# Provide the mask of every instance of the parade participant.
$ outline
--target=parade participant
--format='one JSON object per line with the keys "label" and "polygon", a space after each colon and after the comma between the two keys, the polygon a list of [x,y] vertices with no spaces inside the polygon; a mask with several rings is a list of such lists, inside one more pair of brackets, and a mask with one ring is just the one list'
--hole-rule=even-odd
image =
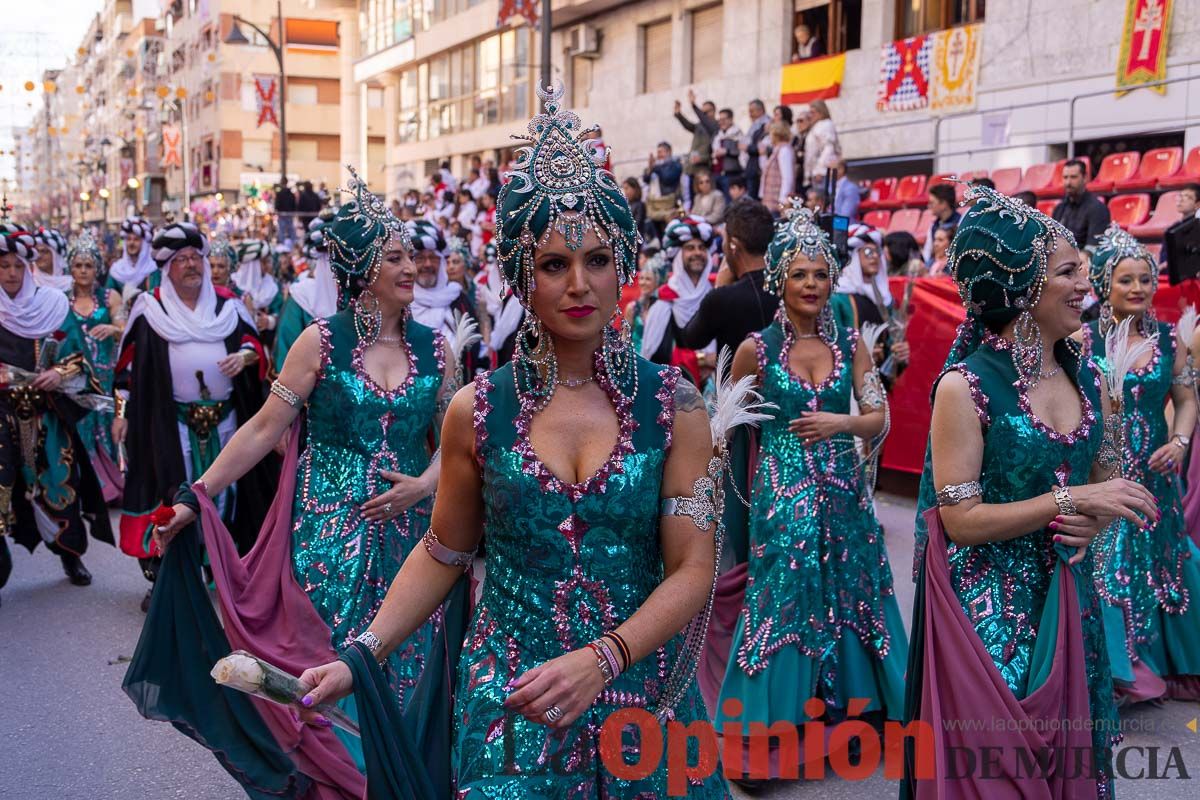
{"label": "parade participant", "polygon": [[476,285],[472,278],[476,268],[469,241],[460,237],[455,236],[447,240],[446,267],[449,282],[459,284],[473,314],[477,312],[477,306]]}
{"label": "parade participant", "polygon": [[516,334],[523,323],[525,314],[523,305],[510,286],[504,283],[499,271],[495,241],[484,245],[483,255],[484,267],[476,278],[477,291],[483,311],[481,315],[480,329],[486,348],[486,353],[492,368],[498,368],[512,360],[516,342]]}
{"label": "parade participant", "polygon": [[[878,722],[902,717],[907,640],[896,600],[882,530],[876,517],[855,437],[871,441],[877,450],[885,433],[886,399],[869,351],[861,345],[858,330],[837,324],[829,303],[840,272],[837,253],[809,210],[795,201],[778,227],[767,253],[765,287],[781,299],[775,322],[740,345],[733,362],[734,380],[750,374],[766,402],[775,404],[774,419],[762,423],[757,464],[750,491],[749,554],[745,591],[718,703],[717,729],[730,722],[749,732],[749,723],[801,725],[815,716],[842,722],[850,712]],[[772,759],[771,778],[786,775],[797,767]],[[811,697],[822,701],[823,713],[814,715],[805,708]],[[866,708],[849,711],[852,699],[870,701]],[[737,711],[725,710],[726,699],[741,701]],[[861,414],[851,415],[851,394],[857,398]]]}
{"label": "parade participant", "polygon": [[684,368],[692,381],[698,386],[702,384],[701,366],[711,366],[715,348],[710,345],[702,350],[687,350],[675,347],[676,330],[685,328],[695,315],[704,297],[714,289],[711,277],[715,275],[710,250],[714,235],[713,226],[701,218],[685,216],[667,222],[663,238],[665,251],[671,262],[671,270],[666,284],[658,289],[658,301],[648,312],[644,323],[640,352],[645,359],[655,355],[668,342],[670,356],[667,362]]}
{"label": "parade participant", "polygon": [[[119,540],[124,553],[138,558],[148,580],[154,581],[159,559],[150,542],[152,512],[163,503],[170,503],[180,482],[203,474],[240,425],[252,418],[263,402],[266,365],[261,345],[244,303],[216,291],[211,282],[208,240],[193,224],[183,222],[170,224],[156,235],[151,247],[164,276],[158,289],[140,294],[135,301],[121,342],[116,371],[117,416],[113,425],[114,439],[125,444],[128,462]],[[253,543],[275,487],[274,464],[267,458],[216,499],[224,514],[228,515],[239,550],[247,551]]]}
{"label": "parade participant", "polygon": [[[1123,476],[1145,486],[1156,499],[1162,517],[1148,528],[1120,519],[1092,546],[1096,553],[1096,585],[1103,604],[1109,658],[1119,699],[1133,701],[1153,699],[1164,695],[1200,697],[1190,676],[1200,676],[1200,613],[1191,601],[1200,599],[1200,555],[1185,526],[1178,478],[1196,422],[1196,399],[1187,365],[1187,347],[1179,344],[1174,327],[1156,320],[1152,303],[1159,271],[1152,255],[1131,235],[1113,222],[1100,238],[1091,260],[1090,282],[1101,301],[1100,317],[1082,329],[1094,357],[1107,372],[1105,337],[1121,320],[1130,319],[1128,338],[1131,344],[1148,339],[1151,350],[1125,375],[1122,414],[1126,426]],[[1169,399],[1174,409],[1170,424],[1164,409]]]}
{"label": "parade participant", "polygon": [[[914,565],[917,580],[905,716],[930,724],[938,777],[914,782],[911,767],[903,796],[975,796],[1108,797],[1111,789],[1110,748],[1119,737],[1100,607],[1094,586],[1092,540],[1113,517],[1155,519],[1155,500],[1144,487],[1114,476],[1119,465],[1119,418],[1109,413],[1107,389],[1098,370],[1067,337],[1078,330],[1087,283],[1072,234],[1049,217],[987,187],[971,185],[965,192],[971,207],[962,220],[948,262],[968,313],[934,390],[930,447],[919,495]],[[1066,773],[1022,770],[1020,757],[1062,747],[1083,765]],[[953,768],[946,755],[986,747],[998,755],[989,779]]]}
{"label": "parade participant", "polygon": [[71,286],[71,276],[68,270],[68,244],[66,239],[59,231],[41,226],[34,235],[37,245],[37,257],[32,267],[35,285],[68,293]]}
{"label": "parade participant", "polygon": [[[413,319],[453,340],[456,336],[455,314],[473,317],[475,312],[464,291],[461,283],[450,281],[447,271],[448,243],[437,225],[426,220],[414,220],[406,223],[414,252],[413,258],[417,271],[417,280],[411,312]],[[474,375],[478,360],[473,352],[453,354],[463,365],[465,376]]]}
{"label": "parade participant", "polygon": [[243,291],[232,281],[232,275],[238,264],[238,258],[237,249],[223,234],[211,240],[209,256],[208,255],[213,286],[219,291],[224,290],[239,298],[243,297]]}
{"label": "parade participant", "polygon": [[884,370],[885,387],[890,384],[909,361],[910,351],[908,342],[902,340],[892,343],[893,333],[898,333],[904,329],[894,318],[896,313],[895,302],[891,294],[888,279],[888,263],[881,232],[877,229],[861,224],[851,226],[848,236],[849,261],[837,285],[832,306],[839,323],[860,330],[867,323],[888,325],[888,329],[880,337],[881,346],[874,355],[876,365],[881,366],[890,355],[897,369]]}
{"label": "parade participant", "polygon": [[314,320],[328,318],[338,311],[338,288],[329,259],[326,227],[331,218],[323,214],[311,220],[305,235],[303,251],[310,266],[306,276],[293,284],[280,312],[273,352],[274,367],[277,372],[282,370],[288,352],[300,335]]}
{"label": "parade participant", "polygon": [[[526,141],[499,196],[497,236],[501,270],[527,310],[515,360],[454,396],[444,425],[442,478],[426,543],[409,556],[369,630],[351,647],[384,659],[440,604],[486,535],[487,575],[457,667],[452,761],[457,797],[666,797],[666,766],[657,765],[645,778],[619,779],[600,765],[599,728],[609,714],[621,707],[642,707],[686,725],[705,716],[690,675],[704,638],[676,638],[709,597],[714,573],[714,528],[710,514],[685,515],[712,453],[708,419],[700,396],[675,370],[639,359],[614,325],[621,286],[632,281],[639,239],[627,202],[612,176],[598,167],[580,133],[579,117],[558,108],[562,87],[543,95],[547,110],[530,121]],[[300,679],[313,687],[304,704],[345,696],[354,682],[346,662],[338,661],[307,671]],[[687,786],[691,798],[728,797],[723,778],[716,774]],[[415,759],[395,769],[421,772],[425,765]],[[358,685],[355,699],[366,697],[370,688]],[[625,748],[637,747],[635,735],[626,735]]]}
{"label": "parade participant", "polygon": [[[286,553],[288,591],[278,597],[280,575],[251,579],[241,595],[218,578],[223,619],[239,619],[253,607],[284,609],[282,626],[305,618],[289,612],[287,601],[302,589],[324,632],[320,644],[331,654],[365,631],[407,554],[419,546],[427,528],[440,466],[439,455],[433,448],[446,406],[459,387],[456,366],[444,336],[409,318],[415,276],[407,230],[355,175],[350,184],[355,195],[321,231],[344,301],[342,310],[311,325],[298,336],[262,410],[244,425],[194,485],[206,497],[218,495],[260,461],[306,408],[307,424],[302,456],[293,447],[279,491],[292,493],[264,528],[254,560],[225,564],[209,545],[215,573],[241,572],[262,563],[266,551]],[[439,625],[440,614],[424,620],[391,655],[386,664],[390,692],[404,705],[424,668]],[[171,524],[159,534],[165,542],[196,517],[185,491]],[[209,542],[228,540],[228,534],[213,514],[202,519]],[[341,733],[341,741],[361,769],[363,752],[357,737]],[[281,630],[276,643],[310,640],[317,630]],[[295,658],[296,653],[283,648],[271,658]],[[190,664],[187,668],[206,673],[212,664]],[[253,644],[260,652],[271,643],[260,637]],[[354,703],[347,702],[344,709],[355,718]]]}
{"label": "parade participant", "polygon": [[[89,364],[91,373],[103,394],[111,396],[117,348],[125,322],[125,307],[117,290],[107,288],[104,262],[98,243],[86,232],[72,243],[67,256],[74,288],[69,292],[70,310],[64,329],[75,331]],[[78,431],[102,486],[105,502],[112,503],[120,498],[124,483],[118,451],[112,437],[113,412],[106,410],[94,410],[78,422]]]}
{"label": "parade participant", "polygon": [[[88,586],[92,578],[82,561],[89,531],[94,538],[112,544],[112,534],[101,490],[75,426],[87,411],[62,390],[66,381],[90,374],[78,331],[63,330],[69,310],[68,298],[60,291],[36,286],[30,269],[37,252],[34,236],[22,226],[0,219],[0,360],[6,373],[0,397],[0,589],[6,582],[12,567],[6,536],[33,552],[39,542],[60,557],[65,573],[73,585]],[[10,367],[34,374],[30,381],[17,380]],[[87,389],[99,391],[89,379]]]}
{"label": "parade participant", "polygon": [[257,329],[264,334],[264,344],[271,344],[284,298],[277,280],[271,271],[272,253],[268,243],[259,239],[251,239],[241,243],[238,248],[238,266],[232,277],[233,282],[242,292],[244,301],[251,310]]}
{"label": "parade participant", "polygon": [[146,291],[157,287],[161,278],[156,265],[152,257],[150,244],[154,227],[145,219],[139,216],[131,216],[122,221],[120,228],[122,241],[122,256],[111,265],[108,274],[108,287],[121,293],[127,304],[132,303],[133,294],[139,291]]}
{"label": "parade participant", "polygon": [[638,351],[645,358],[656,363],[670,363],[670,353],[674,348],[674,342],[664,336],[658,350],[647,355],[642,348],[646,321],[649,312],[658,300],[658,291],[666,281],[668,265],[663,251],[658,251],[645,262],[638,271],[637,279],[640,295],[626,307],[624,314],[626,321],[631,326],[631,340]]}

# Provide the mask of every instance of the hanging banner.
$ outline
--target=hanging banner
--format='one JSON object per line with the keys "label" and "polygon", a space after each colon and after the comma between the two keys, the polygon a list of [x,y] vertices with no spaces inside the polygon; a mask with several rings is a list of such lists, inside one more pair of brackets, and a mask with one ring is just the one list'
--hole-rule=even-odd
{"label": "hanging banner", "polygon": [[[1173,7],[1173,0],[1127,0],[1125,18],[1117,67],[1117,89],[1125,92],[1141,85],[1165,79],[1168,37]],[[1156,86],[1151,88],[1160,94],[1165,94],[1166,86]]]}
{"label": "hanging banner", "polygon": [[922,35],[883,44],[881,51],[881,75],[877,95],[877,109],[881,111],[911,111],[928,107],[929,99],[930,64],[932,56],[932,36]]}
{"label": "hanging banner", "polygon": [[804,104],[814,100],[835,98],[839,96],[845,68],[845,53],[811,59],[783,66],[781,73],[780,103],[785,105]]}
{"label": "hanging banner", "polygon": [[975,108],[982,39],[982,24],[974,24],[952,28],[934,34],[932,69],[929,106],[931,110],[951,112]]}
{"label": "hanging banner", "polygon": [[503,28],[515,17],[520,17],[525,19],[531,27],[537,27],[539,16],[539,9],[538,0],[501,0],[497,20],[497,28]]}
{"label": "hanging banner", "polygon": [[168,124],[162,127],[162,153],[161,164],[164,168],[169,167],[182,167],[182,148],[181,144],[182,136],[179,126]]}
{"label": "hanging banner", "polygon": [[261,127],[267,122],[279,127],[279,86],[278,75],[259,75],[253,75],[257,118],[256,127]]}

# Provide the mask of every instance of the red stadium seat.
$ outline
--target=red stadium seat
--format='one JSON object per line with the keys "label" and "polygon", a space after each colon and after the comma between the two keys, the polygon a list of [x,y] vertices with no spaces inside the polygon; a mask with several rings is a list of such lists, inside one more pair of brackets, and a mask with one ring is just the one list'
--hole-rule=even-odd
{"label": "red stadium seat", "polygon": [[1018,167],[995,169],[990,176],[992,181],[995,183],[997,191],[1007,195],[1011,195],[1015,193],[1021,182],[1022,176],[1022,169]]}
{"label": "red stadium seat", "polygon": [[880,206],[893,208],[904,207],[912,208],[925,206],[928,202],[926,192],[926,175],[908,175],[900,179],[895,193],[888,205]]}
{"label": "red stadium seat", "polygon": [[882,230],[886,230],[893,212],[887,210],[878,209],[867,212],[862,215],[862,223],[877,229]]}
{"label": "red stadium seat", "polygon": [[932,212],[927,209],[922,212],[916,224],[918,229],[912,233],[922,248],[933,223],[934,217]]}
{"label": "red stadium seat", "polygon": [[1108,206],[1112,221],[1127,229],[1145,222],[1150,210],[1150,198],[1148,194],[1142,193],[1116,195],[1110,199]]}
{"label": "red stadium seat", "polygon": [[1036,206],[1038,210],[1047,216],[1051,216],[1054,209],[1058,204],[1059,200],[1050,199],[1048,200],[1038,200]]}
{"label": "red stadium seat", "polygon": [[915,238],[918,234],[918,225],[922,212],[916,209],[901,209],[892,213],[888,226],[885,232],[890,233],[905,231],[912,233]]}
{"label": "red stadium seat", "polygon": [[1158,178],[1158,188],[1162,189],[1173,188],[1177,189],[1188,183],[1200,182],[1200,146],[1192,148],[1187,154],[1181,169],[1172,176]]}
{"label": "red stadium seat", "polygon": [[1054,165],[1046,163],[1044,164],[1036,164],[1027,168],[1021,181],[1016,191],[1028,191],[1038,194],[1040,190],[1047,190],[1053,177]]}
{"label": "red stadium seat", "polygon": [[[1053,169],[1049,183],[1040,190],[1036,189],[1034,191],[1038,198],[1049,197],[1059,198],[1064,195],[1062,175],[1063,169],[1068,159],[1061,159],[1053,164]],[[1085,179],[1091,175],[1090,159],[1086,156],[1077,156],[1076,159],[1082,161],[1085,167]]]}
{"label": "red stadium seat", "polygon": [[1176,208],[1178,191],[1168,191],[1160,195],[1150,218],[1143,223],[1131,226],[1128,231],[1137,238],[1161,239],[1168,226],[1169,227],[1180,219],[1180,215]]}
{"label": "red stadium seat", "polygon": [[1104,193],[1112,192],[1115,184],[1120,181],[1129,179],[1135,175],[1140,164],[1140,154],[1134,151],[1109,154],[1102,161],[1096,176],[1093,180],[1087,182],[1086,186],[1089,191]]}
{"label": "red stadium seat", "polygon": [[894,177],[879,178],[872,182],[867,198],[860,203],[860,210],[865,211],[880,207],[881,202],[888,202],[895,193],[898,180]]}
{"label": "red stadium seat", "polygon": [[1136,174],[1123,180],[1117,180],[1114,187],[1115,191],[1149,191],[1154,189],[1162,179],[1168,178],[1178,173],[1182,164],[1182,147],[1169,147],[1149,150],[1142,157],[1140,166]]}
{"label": "red stadium seat", "polygon": [[1160,260],[1161,251],[1163,246],[1162,243],[1147,243],[1145,246],[1147,250],[1155,260],[1156,262]]}

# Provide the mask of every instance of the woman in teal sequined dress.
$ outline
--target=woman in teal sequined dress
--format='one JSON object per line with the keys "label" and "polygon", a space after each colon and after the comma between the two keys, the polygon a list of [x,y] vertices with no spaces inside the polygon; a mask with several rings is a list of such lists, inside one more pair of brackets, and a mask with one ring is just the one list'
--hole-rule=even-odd
{"label": "woman in teal sequined dress", "polygon": [[[98,244],[87,233],[72,242],[67,259],[74,284],[68,296],[72,302],[64,328],[77,329],[95,380],[106,395],[112,395],[117,346],[124,325],[125,311],[121,296],[117,291],[106,287],[103,258]],[[123,478],[117,466],[119,459],[111,431],[114,413],[95,409],[77,423],[77,431],[87,450],[101,484],[106,502],[113,502],[119,497],[123,486]]]}
{"label": "woman in teal sequined dress", "polygon": [[[778,406],[773,419],[761,425],[759,464],[751,487],[748,578],[718,704],[718,725],[785,722],[799,726],[810,718],[804,707],[811,697],[823,701],[823,718],[844,720],[853,699],[867,700],[876,719],[902,717],[907,640],[895,597],[883,536],[854,437],[875,441],[885,427],[884,395],[868,349],[859,342],[859,331],[836,324],[829,301],[840,270],[837,255],[809,212],[795,208],[777,230],[767,254],[767,284],[782,300],[774,323],[739,346],[734,362],[734,378],[752,374],[765,400]],[[779,764],[773,778],[795,771],[795,764]],[[858,396],[862,414],[851,415],[851,394]]]}
{"label": "woman in teal sequined dress", "polygon": [[[1110,796],[1110,747],[1119,739],[1100,607],[1092,581],[1094,537],[1117,515],[1135,520],[1156,515],[1153,497],[1142,486],[1113,476],[1119,461],[1102,376],[1066,337],[1078,329],[1080,310],[1087,286],[1073,238],[1060,224],[993,190],[971,186],[966,197],[975,204],[965,216],[951,250],[951,267],[968,313],[935,391],[930,449],[917,506],[931,516],[918,516],[915,554],[918,588],[914,614],[906,716],[933,725],[936,760],[951,759],[958,748],[994,747],[1000,756],[990,783],[977,773],[940,774],[904,785],[910,796],[987,796],[993,791],[1052,798]],[[1058,750],[1071,753],[1085,768],[1049,776],[1021,768],[1021,756],[1043,757]]]}
{"label": "woman in teal sequined dress", "polygon": [[[1166,695],[1197,699],[1195,676],[1200,675],[1200,613],[1194,601],[1200,601],[1200,553],[1185,527],[1178,476],[1196,420],[1196,397],[1188,382],[1186,348],[1180,346],[1173,326],[1154,320],[1152,302],[1158,271],[1154,258],[1137,240],[1113,223],[1101,238],[1090,265],[1093,287],[1103,302],[1100,319],[1086,325],[1083,332],[1101,369],[1108,371],[1104,339],[1115,324],[1130,318],[1129,341],[1149,339],[1151,348],[1125,377],[1122,408],[1125,425],[1124,476],[1145,485],[1157,500],[1163,516],[1148,530],[1121,519],[1098,541],[1096,585],[1103,603],[1109,655],[1119,698],[1133,701],[1153,699]],[[1175,410],[1169,425],[1164,410],[1169,399]]]}
{"label": "woman in teal sequined dress", "polygon": [[[441,334],[413,321],[407,313],[415,275],[408,238],[401,224],[385,210],[374,216],[358,212],[374,199],[363,190],[329,227],[334,266],[347,307],[305,330],[297,339],[263,409],[239,430],[201,480],[210,496],[215,496],[272,448],[307,407],[307,437],[299,459],[292,507],[291,560],[295,579],[330,630],[330,644],[336,652],[363,632],[382,604],[393,577],[427,530],[440,465],[435,446],[443,412],[458,386],[455,365]],[[391,654],[384,667],[389,686],[402,705],[423,671],[438,623],[436,616],[422,621]],[[180,504],[166,538],[195,517],[187,505]],[[361,746],[356,736],[338,734],[361,768]]]}
{"label": "woman in teal sequined dress", "polygon": [[[613,326],[621,286],[633,279],[638,236],[629,208],[613,178],[594,162],[575,115],[557,110],[558,95],[548,96],[545,112],[530,122],[528,143],[499,198],[499,257],[504,276],[528,311],[514,362],[480,378],[453,399],[444,425],[443,476],[426,545],[408,558],[370,632],[354,645],[382,657],[440,603],[486,536],[486,578],[458,660],[451,761],[458,798],[655,798],[668,796],[668,778],[691,798],[727,798],[713,748],[697,776],[668,775],[664,763],[650,763],[636,776],[617,776],[617,760],[652,756],[630,729],[602,755],[601,730],[611,713],[623,709],[640,721],[643,736],[662,736],[666,718],[685,724],[706,719],[692,676],[704,626],[688,626],[711,592],[715,566],[714,496],[701,488],[713,447],[703,400],[675,369],[640,360]],[[314,687],[308,701],[348,693],[353,680],[346,663],[339,661],[310,670],[300,678]]]}

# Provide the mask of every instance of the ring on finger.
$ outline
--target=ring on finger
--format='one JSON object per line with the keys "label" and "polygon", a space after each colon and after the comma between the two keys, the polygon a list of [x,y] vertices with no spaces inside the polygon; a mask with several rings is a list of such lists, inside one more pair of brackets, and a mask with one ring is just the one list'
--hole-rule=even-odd
{"label": "ring on finger", "polygon": [[553,705],[545,710],[544,715],[547,721],[552,724],[561,719],[565,715],[561,708],[556,705]]}
{"label": "ring on finger", "polygon": [[385,504],[383,511],[387,514],[392,514],[393,505],[390,501]]}

